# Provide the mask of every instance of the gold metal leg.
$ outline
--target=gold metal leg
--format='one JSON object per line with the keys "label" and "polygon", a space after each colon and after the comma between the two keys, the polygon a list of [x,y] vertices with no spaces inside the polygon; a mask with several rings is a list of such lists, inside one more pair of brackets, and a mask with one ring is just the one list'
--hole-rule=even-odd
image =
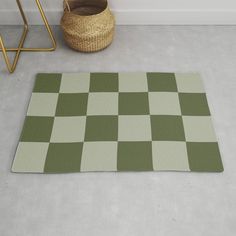
{"label": "gold metal leg", "polygon": [[[22,17],[24,22],[24,30],[19,44],[17,48],[6,48],[3,41],[2,37],[0,35],[0,51],[2,51],[3,55],[4,58],[9,72],[12,73],[14,72],[21,52],[43,52],[43,51],[47,52],[54,51],[56,48],[56,41],[54,37],[50,26],[43,10],[40,0],[35,0],[36,3],[46,28],[52,42],[52,47],[50,48],[24,48],[23,45],[27,35],[28,29],[28,23],[21,4],[20,0],[16,0],[18,6]],[[8,50],[10,52],[16,52],[16,53],[13,64],[11,65],[7,54]]]}
{"label": "gold metal leg", "polygon": [[13,51],[16,51],[16,54],[12,66],[11,64],[7,54],[7,49],[5,48],[3,40],[1,36],[0,37],[0,48],[3,54],[4,59],[6,63],[8,70],[11,73],[13,73],[16,67],[17,63],[18,62],[22,47],[23,47],[24,42],[27,35],[28,30],[28,26],[26,18],[23,11],[22,7],[20,3],[20,0],[16,0],[18,6],[24,23],[24,30],[22,35],[17,49]]}

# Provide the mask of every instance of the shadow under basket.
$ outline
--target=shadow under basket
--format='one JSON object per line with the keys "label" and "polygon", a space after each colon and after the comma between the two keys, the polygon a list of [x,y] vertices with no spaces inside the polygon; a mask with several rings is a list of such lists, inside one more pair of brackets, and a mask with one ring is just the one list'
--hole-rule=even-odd
{"label": "shadow under basket", "polygon": [[64,38],[69,47],[76,50],[84,52],[95,52],[101,50],[105,48],[112,43],[114,37],[115,25],[115,19],[109,8],[106,0],[64,0],[64,14],[61,20],[61,27],[63,31]]}

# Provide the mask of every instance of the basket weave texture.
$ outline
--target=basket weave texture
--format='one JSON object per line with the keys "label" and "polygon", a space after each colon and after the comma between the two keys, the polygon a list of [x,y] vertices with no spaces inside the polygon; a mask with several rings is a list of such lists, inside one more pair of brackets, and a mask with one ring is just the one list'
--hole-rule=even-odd
{"label": "basket weave texture", "polygon": [[115,28],[115,21],[114,17],[109,8],[106,0],[100,1],[95,1],[73,0],[71,1],[66,1],[64,14],[61,20],[61,27],[63,31],[65,40],[70,47],[76,50],[84,52],[93,52],[101,50],[107,47],[113,41]]}

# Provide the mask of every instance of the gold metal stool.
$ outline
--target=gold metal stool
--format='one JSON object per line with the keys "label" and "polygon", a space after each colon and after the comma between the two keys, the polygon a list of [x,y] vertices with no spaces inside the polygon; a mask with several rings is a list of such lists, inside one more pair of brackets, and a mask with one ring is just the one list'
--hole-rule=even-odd
{"label": "gold metal stool", "polygon": [[[23,20],[24,26],[24,30],[17,48],[6,48],[3,41],[2,37],[0,35],[0,51],[2,51],[4,59],[6,63],[8,71],[12,73],[15,71],[19,58],[21,52],[47,52],[54,51],[56,48],[56,41],[54,37],[50,26],[43,10],[40,0],[35,0],[36,3],[44,23],[48,33],[52,42],[52,47],[50,48],[25,48],[23,47],[28,31],[28,23],[21,4],[20,0],[16,0],[21,15]],[[9,58],[7,54],[8,50],[10,52],[16,52],[14,60],[12,64],[10,62]]]}

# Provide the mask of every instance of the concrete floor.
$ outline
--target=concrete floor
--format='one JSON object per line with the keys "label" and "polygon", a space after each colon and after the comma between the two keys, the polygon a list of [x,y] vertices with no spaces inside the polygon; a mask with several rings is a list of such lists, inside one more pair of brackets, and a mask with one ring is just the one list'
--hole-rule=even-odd
{"label": "concrete floor", "polygon": [[[1,56],[0,72],[0,235],[5,236],[59,235],[114,236],[150,236],[154,235],[165,236],[174,235],[209,236],[236,235],[236,159],[235,155],[236,151],[236,109],[236,26],[207,27],[201,26],[153,26],[147,27],[141,26],[123,27],[117,27],[116,40],[107,50],[93,54],[82,54],[69,50],[62,41],[60,32],[58,28],[54,28],[58,42],[58,50],[53,53],[23,53],[16,71],[12,76],[7,73]],[[173,172],[143,173],[97,173],[56,175],[14,174],[10,172],[11,165],[34,82],[35,74],[39,72],[83,72],[85,71],[145,71],[200,72],[203,78],[222,154],[225,171],[219,174],[211,173],[177,173]],[[48,45],[47,34],[39,27],[33,27],[27,41],[35,45]],[[15,36],[16,32],[5,27],[0,27],[1,32],[10,47],[16,44]],[[19,32],[19,28],[13,27]]]}

